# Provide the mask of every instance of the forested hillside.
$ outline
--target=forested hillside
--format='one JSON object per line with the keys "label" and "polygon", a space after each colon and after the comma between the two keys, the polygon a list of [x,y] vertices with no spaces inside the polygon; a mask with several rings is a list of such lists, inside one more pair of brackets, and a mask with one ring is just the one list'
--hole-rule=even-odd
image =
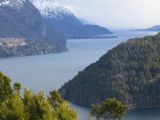
{"label": "forested hillside", "polygon": [[141,38],[137,38],[133,39],[121,44],[109,51],[104,55],[96,62],[87,67],[86,69],[78,73],[78,75],[76,76],[62,87],[60,91],[63,97],[64,98],[73,102],[77,104],[89,106],[92,104],[100,103],[102,101],[108,98],[115,98],[121,101],[126,104],[130,107],[148,108],[149,107],[160,107],[160,33],[154,36],[148,36]]}

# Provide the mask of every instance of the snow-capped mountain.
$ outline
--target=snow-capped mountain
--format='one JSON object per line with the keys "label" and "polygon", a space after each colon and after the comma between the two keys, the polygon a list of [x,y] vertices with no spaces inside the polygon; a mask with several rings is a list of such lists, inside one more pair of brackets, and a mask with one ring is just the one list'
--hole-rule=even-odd
{"label": "snow-capped mountain", "polygon": [[0,58],[3,57],[21,56],[32,55],[44,54],[57,52],[61,52],[65,50],[66,50],[66,41],[64,37],[60,34],[55,31],[55,29],[50,29],[37,8],[28,0],[0,0],[0,41],[3,42],[8,41],[12,43],[17,44],[18,43],[14,41],[20,40],[24,42],[24,44],[19,46],[19,43],[16,47],[13,45],[6,46],[1,43],[0,48]]}
{"label": "snow-capped mountain", "polygon": [[97,26],[88,25],[84,25],[71,11],[60,5],[55,1],[53,0],[33,0],[33,3],[37,8],[52,30],[53,27],[56,31],[57,31],[65,35],[66,38],[91,38],[100,35],[109,34],[113,34],[109,30],[103,27]]}
{"label": "snow-capped mountain", "polygon": [[42,16],[47,17],[48,17],[59,20],[64,19],[62,18],[66,15],[73,15],[72,12],[65,8],[61,6],[56,2],[53,0],[33,0],[33,4],[37,7],[42,15]]}
{"label": "snow-capped mountain", "polygon": [[14,9],[19,9],[25,6],[23,5],[28,1],[24,0],[0,0],[0,7],[12,7]]}
{"label": "snow-capped mountain", "polygon": [[0,0],[0,38],[24,38],[25,40],[40,41],[50,41],[54,42],[56,48],[60,48],[60,46],[64,47],[66,42],[66,41],[63,36],[58,34],[54,29],[50,29],[45,21],[41,15],[38,9],[28,0]]}

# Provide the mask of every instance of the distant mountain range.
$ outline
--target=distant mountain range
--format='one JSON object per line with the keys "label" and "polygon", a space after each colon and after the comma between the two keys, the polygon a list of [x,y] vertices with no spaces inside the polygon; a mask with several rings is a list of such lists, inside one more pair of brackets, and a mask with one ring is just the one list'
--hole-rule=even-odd
{"label": "distant mountain range", "polygon": [[156,25],[154,26],[149,28],[143,29],[136,29],[133,31],[151,31],[160,32],[160,25]]}
{"label": "distant mountain range", "polygon": [[96,62],[92,64],[87,67],[71,80],[63,85],[60,90],[62,97],[74,103],[81,105],[89,106],[93,104],[98,104],[108,98],[115,98],[121,101],[126,104],[130,109],[135,107],[140,108],[160,108],[160,46],[160,33],[154,36],[149,36],[141,38],[137,38],[129,40],[128,42],[122,43],[116,47],[109,51],[104,55]]}
{"label": "distant mountain range", "polygon": [[150,31],[156,31],[160,32],[160,25],[156,25],[150,28],[145,29],[145,30]]}
{"label": "distant mountain range", "polygon": [[[34,0],[33,3],[39,10],[41,14],[48,24],[49,27],[50,25],[50,28],[54,28],[57,31],[65,35],[66,38],[71,38],[75,39],[84,38],[98,38],[99,35],[100,37],[100,38],[105,35],[112,34],[112,32],[107,29],[103,27],[101,27],[97,25],[89,25],[91,24],[85,25],[83,24],[80,19],[79,19],[69,10],[61,6],[55,4],[55,2],[51,0]],[[106,35],[105,37],[107,37]]]}

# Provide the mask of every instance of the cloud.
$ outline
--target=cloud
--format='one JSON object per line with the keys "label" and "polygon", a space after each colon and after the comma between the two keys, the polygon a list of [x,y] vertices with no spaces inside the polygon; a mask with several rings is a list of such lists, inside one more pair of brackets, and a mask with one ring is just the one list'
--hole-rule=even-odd
{"label": "cloud", "polygon": [[72,11],[79,17],[83,19],[85,19],[101,25],[107,26],[111,28],[137,28],[148,27],[156,24],[160,24],[160,9],[159,4],[160,6],[160,0],[59,0],[60,5],[61,4]]}

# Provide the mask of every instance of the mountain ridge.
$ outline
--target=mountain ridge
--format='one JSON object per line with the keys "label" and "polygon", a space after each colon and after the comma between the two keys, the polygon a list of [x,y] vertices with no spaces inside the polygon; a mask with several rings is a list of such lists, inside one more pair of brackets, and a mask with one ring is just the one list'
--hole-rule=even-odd
{"label": "mountain ridge", "polygon": [[[49,46],[47,49],[46,47],[46,51],[50,50],[49,51],[54,53],[56,51],[64,51],[66,48],[66,39],[60,34],[53,29],[49,28],[49,27],[45,21],[42,17],[38,10],[30,1],[26,0],[1,0],[0,3],[0,37],[3,38],[7,39],[14,38],[21,39],[25,39],[26,43],[29,43],[25,45],[31,45],[26,47],[24,46],[17,46],[16,48],[17,48],[22,47],[23,47],[22,52],[24,55],[26,55],[26,51],[25,49],[29,47],[30,54],[27,54],[28,55],[33,54],[31,53],[32,47],[35,47],[35,53],[40,54],[41,52],[41,47],[43,46],[38,46],[38,44],[41,45],[43,45],[40,43],[44,42],[52,44],[51,49],[49,50]],[[6,57],[8,57],[8,52],[11,53],[16,49],[13,47],[8,48],[7,46],[5,47],[0,46],[3,53],[3,58],[6,53]],[[33,46],[32,45],[30,41],[34,42],[35,44],[36,42],[38,43],[37,46]],[[16,53],[18,56],[19,51],[16,50],[17,51]],[[49,52],[45,52],[43,53],[47,53]],[[23,53],[23,52],[25,51],[25,53]],[[13,54],[12,54],[13,56],[15,55]]]}
{"label": "mountain ridge", "polygon": [[[111,31],[103,27],[92,25],[84,25],[79,18],[76,17],[71,11],[60,5],[54,1],[48,0],[43,1],[41,0],[34,0],[33,3],[39,10],[42,15],[50,27],[53,28],[61,33],[65,35],[66,38],[70,39],[91,38],[98,38],[99,35],[109,34],[113,34]],[[107,36],[106,37],[107,39]]]}
{"label": "mountain ridge", "polygon": [[145,29],[148,31],[156,31],[160,32],[160,25],[156,25],[150,28]]}
{"label": "mountain ridge", "polygon": [[153,26],[148,28],[142,29],[136,29],[132,31],[151,31],[160,32],[160,25],[155,25]]}

